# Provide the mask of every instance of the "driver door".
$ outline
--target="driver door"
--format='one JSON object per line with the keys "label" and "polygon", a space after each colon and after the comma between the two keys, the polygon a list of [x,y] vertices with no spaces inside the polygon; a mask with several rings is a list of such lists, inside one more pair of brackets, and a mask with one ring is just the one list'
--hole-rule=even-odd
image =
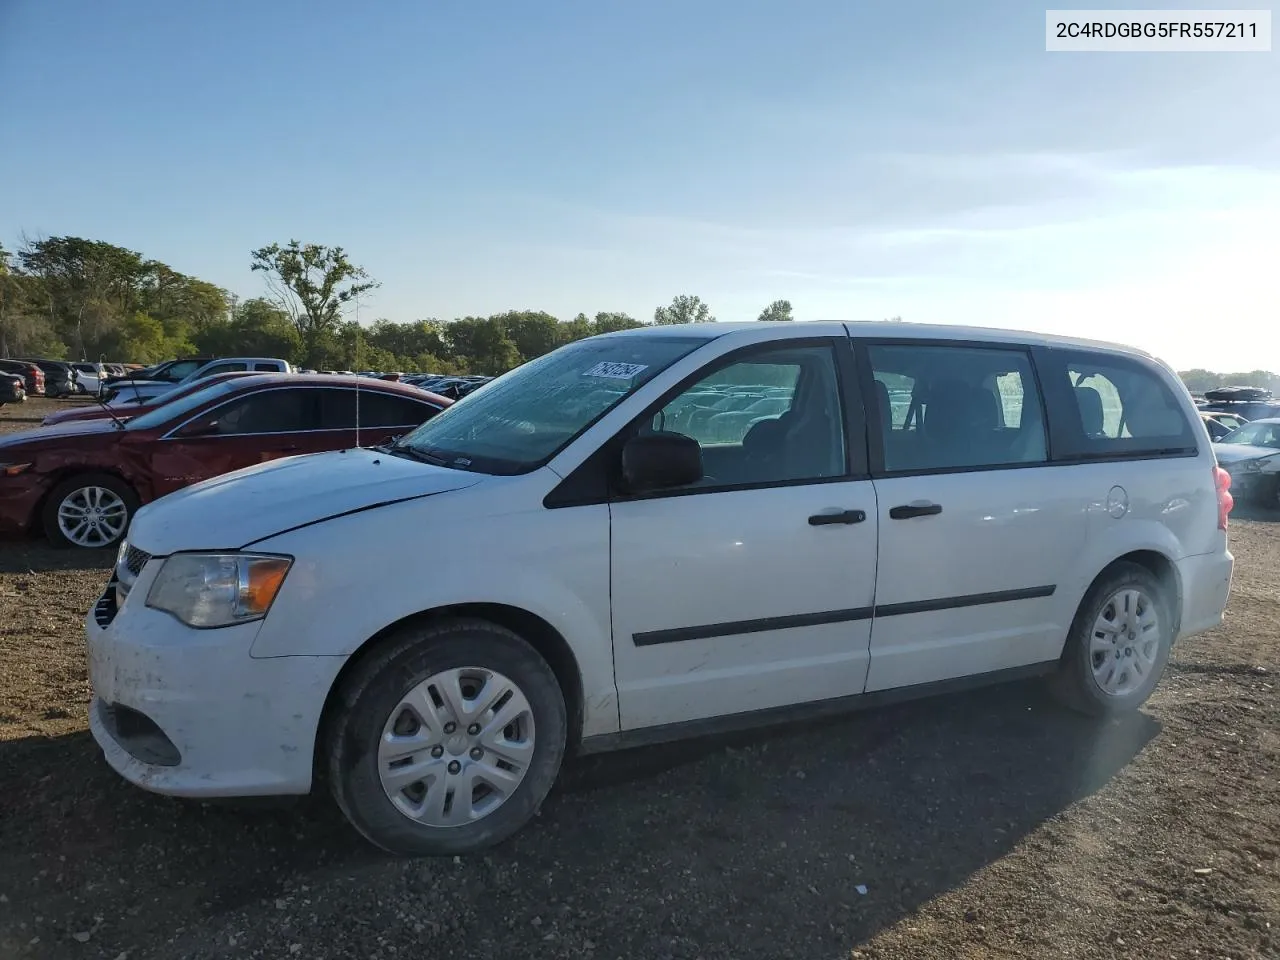
{"label": "driver door", "polygon": [[298,388],[278,388],[262,390],[229,400],[199,415],[158,442],[152,461],[155,495],[159,497],[194,483],[262,462],[303,452],[307,438],[315,425],[316,391]]}
{"label": "driver door", "polygon": [[876,572],[877,520],[875,493],[866,473],[863,421],[856,393],[841,388],[852,384],[851,352],[846,339],[817,338],[770,343],[728,355],[663,402],[641,429],[682,433],[700,442],[706,476],[696,485],[611,502],[611,598],[616,677],[623,730],[739,713],[861,693],[866,677]]}

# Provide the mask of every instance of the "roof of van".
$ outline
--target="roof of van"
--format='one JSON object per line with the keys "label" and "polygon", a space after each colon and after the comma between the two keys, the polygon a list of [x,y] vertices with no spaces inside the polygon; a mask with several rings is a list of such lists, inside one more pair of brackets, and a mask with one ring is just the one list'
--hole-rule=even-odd
{"label": "roof of van", "polygon": [[659,337],[668,336],[695,337],[709,340],[746,331],[756,331],[772,327],[792,330],[801,324],[811,336],[838,336],[844,334],[846,326],[853,336],[873,338],[908,338],[1005,342],[1011,341],[1029,345],[1105,350],[1150,357],[1146,351],[1123,344],[1028,331],[944,324],[928,324],[900,321],[859,322],[815,321],[738,321],[667,325],[650,325],[599,335],[603,337]]}

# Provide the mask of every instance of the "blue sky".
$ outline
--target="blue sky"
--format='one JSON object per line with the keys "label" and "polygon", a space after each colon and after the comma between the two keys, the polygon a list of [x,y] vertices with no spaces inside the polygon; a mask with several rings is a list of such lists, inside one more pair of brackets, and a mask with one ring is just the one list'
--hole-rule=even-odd
{"label": "blue sky", "polygon": [[1022,1],[857,3],[852,0],[646,0],[642,3],[386,0],[364,5],[326,0],[198,3],[0,0],[0,241],[12,249],[20,235],[76,234],[120,243],[249,297],[264,290],[249,268],[250,249],[289,238],[342,245],[383,284],[361,313],[404,320],[532,308],[568,316],[620,309],[645,319],[677,293],[698,293],[720,319],[752,319],[771,299],[790,298],[800,319],[877,319],[897,313],[909,320],[1013,326],[1133,342],[1181,366],[1280,368],[1280,54],[1049,54],[1044,51],[1044,7]]}

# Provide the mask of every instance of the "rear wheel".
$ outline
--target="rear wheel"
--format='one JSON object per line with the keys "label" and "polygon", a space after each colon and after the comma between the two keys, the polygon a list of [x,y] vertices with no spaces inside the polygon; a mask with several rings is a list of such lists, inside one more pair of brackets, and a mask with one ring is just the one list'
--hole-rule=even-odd
{"label": "rear wheel", "polygon": [[1167,662],[1173,638],[1172,604],[1162,583],[1144,566],[1125,562],[1116,564],[1092,586],[1077,612],[1057,671],[1050,684],[1057,698],[1072,709],[1093,716],[1112,716],[1138,709],[1151,695]]}
{"label": "rear wheel", "polygon": [[564,754],[567,729],[566,704],[553,671],[537,652],[513,632],[483,620],[459,619],[426,626],[408,627],[391,637],[342,684],[328,736],[330,786],[337,802],[352,824],[371,842],[397,855],[438,855],[466,853],[490,847],[509,837],[532,819],[554,783]]}
{"label": "rear wheel", "polygon": [[105,548],[116,546],[128,531],[129,522],[140,504],[137,495],[129,485],[117,477],[106,474],[83,474],[63,482],[52,491],[45,503],[42,520],[45,532],[51,544],[58,547]]}

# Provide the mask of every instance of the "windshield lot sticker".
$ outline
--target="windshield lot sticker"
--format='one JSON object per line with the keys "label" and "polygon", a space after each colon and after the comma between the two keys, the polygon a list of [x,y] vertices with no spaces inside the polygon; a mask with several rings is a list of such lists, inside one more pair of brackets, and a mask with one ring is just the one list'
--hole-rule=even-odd
{"label": "windshield lot sticker", "polygon": [[585,372],[582,376],[621,379],[631,379],[648,367],[644,365],[616,362],[600,362]]}

